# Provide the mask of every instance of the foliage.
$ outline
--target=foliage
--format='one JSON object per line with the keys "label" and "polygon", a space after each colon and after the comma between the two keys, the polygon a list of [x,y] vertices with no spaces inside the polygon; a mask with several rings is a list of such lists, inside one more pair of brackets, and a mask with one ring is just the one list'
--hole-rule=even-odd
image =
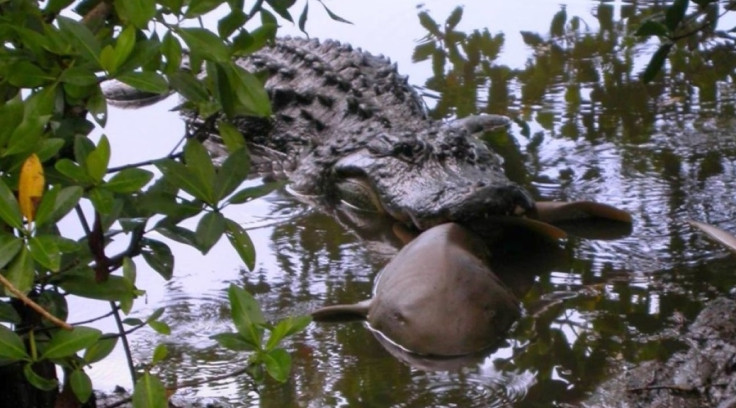
{"label": "foliage", "polygon": [[[263,193],[267,189],[239,188],[250,172],[246,144],[228,120],[237,115],[269,116],[272,110],[259,78],[236,65],[232,58],[253,52],[275,38],[278,17],[294,22],[290,10],[295,1],[257,1],[249,11],[237,0],[81,1],[53,0],[46,2],[10,0],[0,2],[0,101],[0,321],[11,324],[14,331],[0,324],[0,363],[21,363],[25,379],[39,389],[58,392],[57,380],[35,372],[39,363],[62,366],[68,382],[79,401],[87,401],[94,387],[84,368],[104,358],[125,335],[124,323],[135,326],[127,332],[147,325],[159,332],[169,332],[158,311],[145,321],[119,318],[119,311],[129,314],[136,299],[144,293],[136,284],[136,262],[141,258],[165,279],[171,279],[175,261],[167,243],[149,237],[153,231],[206,253],[225,235],[250,270],[256,265],[253,244],[242,226],[222,214],[223,207],[242,203]],[[198,140],[187,140],[182,149],[158,160],[109,168],[113,152],[106,135],[94,141],[89,137],[96,125],[104,128],[109,110],[100,85],[111,78],[153,95],[177,92],[186,97],[188,107],[216,120],[230,154],[218,168]],[[238,334],[230,337],[250,343],[254,374],[261,368],[282,382],[288,374],[288,354],[277,347],[282,339],[304,328],[306,319],[288,319],[272,328],[259,315],[256,302],[242,291],[230,288]],[[103,334],[94,328],[67,325],[67,294],[110,302],[120,326],[117,334]],[[135,382],[134,406],[165,406],[167,396],[160,381],[148,371]],[[215,9],[228,11],[217,23],[216,33],[201,25],[201,17]],[[82,233],[60,229],[58,222],[63,218],[77,218]],[[127,248],[113,254],[108,245],[114,240],[127,239]],[[179,224],[191,217],[200,217],[194,232]],[[296,22],[303,31],[307,20],[307,6]],[[264,346],[260,337],[264,329],[273,333]],[[155,182],[151,164],[164,175]],[[160,361],[166,352],[154,353],[154,364]],[[186,57],[191,69],[181,68]],[[325,8],[333,19],[343,20]]]}
{"label": "foliage", "polygon": [[[671,50],[677,43],[687,39],[692,40],[687,46],[695,47],[713,37],[721,38],[730,41],[734,40],[731,34],[734,30],[717,30],[717,25],[722,14],[718,0],[693,0],[695,6],[693,11],[689,0],[675,0],[664,11],[653,15],[641,23],[635,34],[641,38],[659,37],[660,45],[651,58],[642,76],[643,82],[651,82],[662,69]],[[733,4],[724,5],[727,11],[733,10]]]}

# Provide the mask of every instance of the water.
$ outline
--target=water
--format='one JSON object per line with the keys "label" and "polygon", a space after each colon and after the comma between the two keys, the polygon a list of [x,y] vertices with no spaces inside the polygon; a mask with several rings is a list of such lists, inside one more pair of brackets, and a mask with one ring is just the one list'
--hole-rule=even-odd
{"label": "water", "polygon": [[[719,60],[718,50],[701,57],[680,53],[675,61],[686,69],[646,87],[635,80],[657,43],[639,45],[636,56],[621,53],[626,25],[620,17],[631,15],[635,6],[628,2],[565,1],[567,20],[578,15],[585,31],[573,32],[533,47],[525,43],[520,31],[538,33],[547,41],[553,16],[562,9],[559,3],[539,0],[523,2],[467,2],[460,31],[488,28],[490,34],[504,33],[503,52],[491,62],[522,70],[517,79],[489,84],[475,71],[470,89],[473,108],[507,114],[527,123],[511,130],[509,139],[490,140],[505,157],[509,174],[532,190],[537,198],[548,200],[591,199],[629,210],[635,219],[631,235],[613,240],[571,239],[556,251],[533,252],[529,258],[545,258],[542,263],[497,265],[522,297],[524,313],[497,351],[448,372],[426,369],[437,362],[414,361],[414,368],[390,353],[362,323],[315,324],[286,344],[293,357],[293,372],[287,384],[268,382],[257,394],[244,378],[232,378],[179,392],[185,396],[218,398],[231,406],[370,407],[457,407],[546,406],[581,402],[623,363],[665,357],[681,346],[669,335],[692,320],[707,300],[726,293],[736,284],[735,259],[688,227],[687,219],[701,220],[735,232],[736,139],[734,135],[733,80],[714,71],[733,72],[730,60]],[[246,226],[257,248],[256,270],[247,272],[226,241],[219,244],[205,257],[185,247],[173,247],[176,258],[175,279],[165,283],[139,262],[139,284],[148,295],[137,303],[134,315],[145,316],[161,306],[168,308],[164,318],[175,330],[169,337],[139,330],[131,338],[138,362],[148,361],[157,342],[169,344],[171,356],[159,369],[167,380],[202,378],[233,372],[243,366],[247,356],[217,349],[209,335],[230,330],[225,289],[233,282],[256,295],[268,319],[306,313],[321,304],[354,302],[370,297],[374,275],[396,251],[396,243],[360,237],[337,219],[298,202],[283,190],[232,210],[228,215]],[[430,0],[418,9],[407,3],[350,1],[327,5],[356,25],[342,25],[325,19],[315,2],[307,29],[315,37],[336,38],[391,57],[414,84],[421,85],[435,74],[429,61],[413,64],[410,56],[425,33],[416,18],[417,10],[425,10],[442,23],[455,5]],[[166,155],[184,129],[175,114],[164,112],[177,103],[172,97],[154,110],[142,112],[114,111],[107,132],[120,162]],[[119,352],[90,371],[97,388],[130,387]],[[437,117],[450,117],[468,107],[452,104],[447,92],[424,88]],[[87,308],[79,320],[96,313]],[[720,70],[697,69],[701,64]]]}

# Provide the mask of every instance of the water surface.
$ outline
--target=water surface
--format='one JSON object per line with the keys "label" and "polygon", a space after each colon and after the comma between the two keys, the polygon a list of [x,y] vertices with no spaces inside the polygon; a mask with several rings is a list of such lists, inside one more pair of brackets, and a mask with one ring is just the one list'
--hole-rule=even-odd
{"label": "water surface", "polygon": [[[476,67],[446,62],[441,78],[456,78],[465,86],[446,88],[430,62],[411,62],[415,47],[427,39],[416,13],[423,10],[442,23],[456,5],[432,0],[415,9],[410,3],[348,1],[328,3],[332,10],[355,23],[351,26],[328,21],[314,3],[308,29],[313,37],[336,38],[391,57],[424,93],[435,117],[446,120],[474,112],[504,113],[518,120],[508,135],[487,140],[505,157],[509,174],[543,200],[597,200],[631,211],[635,221],[630,235],[612,240],[572,238],[554,252],[529,248],[530,257],[547,262],[497,265],[522,295],[524,313],[499,349],[464,367],[443,372],[411,367],[390,354],[362,324],[314,324],[285,345],[293,357],[293,372],[287,384],[268,382],[257,394],[244,379],[229,379],[180,393],[198,397],[215,397],[233,406],[370,407],[439,407],[550,406],[583,401],[598,385],[625,364],[665,357],[679,348],[676,333],[696,315],[706,301],[729,292],[736,280],[736,260],[692,230],[685,221],[696,219],[736,232],[735,203],[736,151],[732,65],[717,45],[698,54],[677,54],[671,64],[682,71],[666,75],[647,87],[636,79],[657,44],[641,44],[630,54],[621,46],[638,15],[652,12],[648,3],[573,1],[558,3],[540,0],[521,2],[467,2],[459,30],[469,35],[486,29],[503,47]],[[232,282],[255,293],[269,320],[305,313],[325,303],[357,302],[370,296],[375,274],[396,251],[397,242],[360,235],[332,214],[322,213],[280,190],[231,211],[230,215],[248,228],[257,250],[256,270],[247,271],[225,241],[203,257],[189,248],[173,247],[176,258],[175,279],[163,283],[139,261],[139,284],[149,292],[133,313],[142,316],[166,305],[165,319],[175,331],[169,337],[138,331],[131,337],[137,359],[147,361],[157,342],[169,344],[171,354],[161,371],[168,380],[202,378],[237,370],[248,356],[219,350],[209,335],[231,329],[225,291]],[[107,132],[124,162],[145,153],[147,159],[165,154],[184,129],[175,114],[164,112],[177,103],[173,97],[141,118],[141,112],[113,112]],[[92,370],[96,387],[129,386],[120,353]],[[551,21],[563,9],[567,17],[561,31]]]}

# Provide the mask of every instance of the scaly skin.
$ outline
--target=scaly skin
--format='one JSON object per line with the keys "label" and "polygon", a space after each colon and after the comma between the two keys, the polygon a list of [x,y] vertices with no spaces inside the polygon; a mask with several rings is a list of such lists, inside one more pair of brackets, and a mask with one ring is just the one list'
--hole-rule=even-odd
{"label": "scaly skin", "polygon": [[[448,124],[428,119],[421,98],[388,60],[335,42],[285,38],[275,44],[239,61],[240,65],[253,72],[268,71],[266,88],[272,98],[274,116],[270,120],[241,117],[235,123],[250,145],[255,166],[262,173],[288,178],[295,193],[307,196],[317,196],[331,204],[346,202],[361,209],[381,212],[417,229],[424,230],[441,223],[455,221],[472,226],[489,217],[499,215],[521,215],[535,212],[530,194],[504,176],[499,158],[470,133],[479,130],[508,125],[508,119],[502,116],[484,115]],[[208,138],[211,150],[217,150],[219,141],[215,131],[194,115],[187,115],[190,123]]]}

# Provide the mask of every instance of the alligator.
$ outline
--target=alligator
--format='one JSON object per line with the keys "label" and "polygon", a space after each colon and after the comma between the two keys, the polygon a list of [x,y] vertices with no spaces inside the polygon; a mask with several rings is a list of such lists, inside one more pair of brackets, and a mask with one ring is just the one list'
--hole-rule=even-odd
{"label": "alligator", "polygon": [[[379,213],[421,231],[446,222],[455,222],[468,226],[485,235],[487,226],[498,225],[499,218],[518,220],[536,216],[536,206],[529,192],[507,178],[503,170],[502,159],[474,135],[478,133],[508,127],[511,119],[500,115],[482,114],[447,123],[430,119],[423,99],[389,60],[332,40],[321,41],[298,38],[281,38],[263,49],[237,60],[237,64],[250,71],[267,75],[265,87],[271,99],[273,115],[269,118],[243,116],[230,120],[244,136],[250,149],[253,166],[259,173],[274,178],[288,179],[293,193],[304,198],[319,197],[319,202],[334,207],[343,204],[366,213]],[[217,155],[226,151],[214,125],[219,116],[203,118],[190,111],[183,112],[190,134],[203,140],[210,151]],[[108,99],[115,99],[114,93],[108,93]]]}
{"label": "alligator", "polygon": [[[274,44],[238,61],[239,65],[252,72],[269,72],[265,87],[272,101],[273,116],[267,119],[248,117],[237,118],[234,123],[247,139],[256,166],[260,172],[289,179],[291,190],[298,195],[320,197],[330,203],[346,203],[361,210],[381,213],[423,231],[440,223],[452,221],[469,225],[488,216],[533,214],[535,205],[529,193],[506,177],[502,168],[502,160],[471,134],[475,131],[509,126],[509,119],[499,115],[481,115],[447,124],[429,119],[423,100],[389,60],[335,41],[320,41],[297,38],[281,38]],[[210,150],[215,151],[223,145],[210,123],[194,115],[185,115],[195,133],[206,136]]]}

